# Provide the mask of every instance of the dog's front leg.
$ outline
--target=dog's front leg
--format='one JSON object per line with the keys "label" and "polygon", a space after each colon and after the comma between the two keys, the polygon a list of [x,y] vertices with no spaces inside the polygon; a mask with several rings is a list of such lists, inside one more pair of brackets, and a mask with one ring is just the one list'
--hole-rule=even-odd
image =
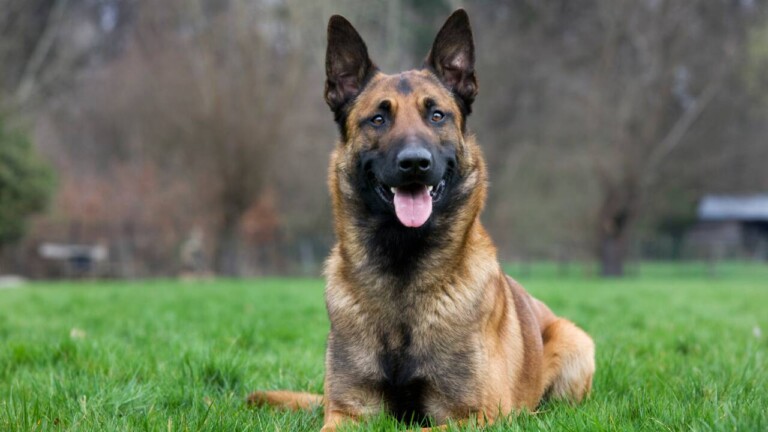
{"label": "dog's front leg", "polygon": [[[493,423],[493,419],[489,418],[484,415],[478,415],[470,418],[458,420],[453,422],[453,426],[454,425],[458,427],[463,427],[471,424],[482,427]],[[425,432],[444,431],[449,430],[449,425],[441,425],[437,426],[431,427],[425,427],[417,430],[421,432]],[[416,432],[416,430],[410,430],[407,432]]]}
{"label": "dog's front leg", "polygon": [[327,407],[324,416],[324,424],[320,432],[335,432],[340,425],[344,423],[358,423],[358,416],[339,410]]}
{"label": "dog's front leg", "polygon": [[[358,418],[338,411],[334,411],[325,415],[324,425],[320,432],[336,432],[337,428],[339,427],[344,423],[357,423]],[[421,428],[417,430],[408,430],[408,432],[423,432],[446,431],[450,427],[447,425],[442,425],[438,426]],[[492,422],[474,422],[471,420],[463,420],[454,422],[454,425],[461,427],[471,423],[480,426],[489,424]]]}

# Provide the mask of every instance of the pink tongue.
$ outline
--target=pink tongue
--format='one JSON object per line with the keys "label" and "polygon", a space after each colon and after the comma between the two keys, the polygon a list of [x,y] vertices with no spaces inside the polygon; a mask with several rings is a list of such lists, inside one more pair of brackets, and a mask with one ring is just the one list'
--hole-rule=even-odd
{"label": "pink tongue", "polygon": [[432,199],[426,186],[421,186],[417,188],[410,188],[406,190],[396,187],[394,201],[396,214],[401,223],[407,227],[420,227],[427,221],[431,214],[432,208]]}

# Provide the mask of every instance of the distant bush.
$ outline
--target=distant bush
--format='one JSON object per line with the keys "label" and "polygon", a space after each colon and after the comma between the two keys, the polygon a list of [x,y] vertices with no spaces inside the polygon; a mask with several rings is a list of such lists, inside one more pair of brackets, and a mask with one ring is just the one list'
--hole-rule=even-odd
{"label": "distant bush", "polygon": [[28,136],[22,132],[8,127],[4,118],[0,115],[0,247],[17,240],[24,234],[26,220],[29,216],[44,209],[52,192],[54,184],[52,170],[40,157],[35,151]]}

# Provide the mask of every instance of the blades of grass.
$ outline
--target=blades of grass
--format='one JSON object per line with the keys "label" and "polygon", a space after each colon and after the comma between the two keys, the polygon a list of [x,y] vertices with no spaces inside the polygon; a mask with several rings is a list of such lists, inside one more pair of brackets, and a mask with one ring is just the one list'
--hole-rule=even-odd
{"label": "blades of grass", "polygon": [[215,402],[212,401],[208,406],[202,419],[198,421],[196,428],[198,431],[203,429],[208,418],[214,406]]}

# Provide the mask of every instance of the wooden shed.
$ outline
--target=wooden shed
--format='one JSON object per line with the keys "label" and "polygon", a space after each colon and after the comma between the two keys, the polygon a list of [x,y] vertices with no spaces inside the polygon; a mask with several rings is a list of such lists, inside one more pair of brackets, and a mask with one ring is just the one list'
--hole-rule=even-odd
{"label": "wooden shed", "polygon": [[752,195],[708,195],[703,197],[699,203],[697,210],[698,224],[688,233],[687,242],[692,246],[709,250],[722,257],[748,257],[768,260],[768,194],[754,194]]}

